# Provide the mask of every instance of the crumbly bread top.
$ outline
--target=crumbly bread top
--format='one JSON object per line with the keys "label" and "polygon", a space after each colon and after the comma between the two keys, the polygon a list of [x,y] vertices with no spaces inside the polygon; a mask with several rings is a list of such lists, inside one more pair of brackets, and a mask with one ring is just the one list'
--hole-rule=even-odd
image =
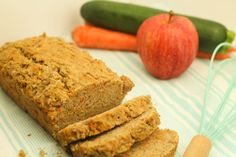
{"label": "crumbly bread top", "polygon": [[138,117],[123,125],[119,127],[117,127],[112,130],[108,132],[106,132],[94,138],[73,144],[71,144],[71,150],[76,157],[81,155],[82,156],[87,157],[91,156],[110,157],[114,156],[118,154],[126,151],[130,149],[130,148],[135,142],[140,141],[148,137],[157,127],[160,123],[159,115],[157,113],[154,107],[150,107],[148,110]]}
{"label": "crumbly bread top", "polygon": [[93,86],[97,83],[104,82],[114,79],[120,80],[120,78],[105,65],[102,61],[92,58],[88,53],[80,51],[74,44],[67,43],[62,39],[54,37],[49,37],[44,34],[43,35],[14,42],[7,43],[0,48],[0,83],[1,81],[1,75],[6,75],[14,79],[17,87],[22,89],[30,97],[43,108],[48,109],[49,106],[59,107],[69,99],[77,94],[79,90],[89,85]]}
{"label": "crumbly bread top", "polygon": [[145,112],[148,108],[152,106],[150,96],[140,96],[128,101],[125,103],[105,112],[95,116],[79,122],[71,124],[58,132],[57,137],[58,140],[63,147],[74,141],[76,141],[87,138],[87,137],[97,135],[129,121]]}
{"label": "crumbly bread top", "polygon": [[157,130],[153,133],[146,139],[142,141],[138,142],[133,145],[131,149],[126,152],[119,155],[116,157],[174,157],[175,152],[178,144],[178,136],[177,132],[170,130],[166,129],[164,130]]}

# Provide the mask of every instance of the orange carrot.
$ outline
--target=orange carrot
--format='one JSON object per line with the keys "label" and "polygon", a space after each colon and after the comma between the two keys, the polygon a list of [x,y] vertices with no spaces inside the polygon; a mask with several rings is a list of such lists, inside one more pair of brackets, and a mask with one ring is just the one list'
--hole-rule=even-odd
{"label": "orange carrot", "polygon": [[228,51],[228,52],[232,53],[230,52],[236,52],[236,49],[234,48],[229,48]]}
{"label": "orange carrot", "polygon": [[[133,35],[115,31],[105,29],[90,25],[91,24],[84,24],[86,25],[79,26],[72,32],[72,36],[74,40],[79,47],[92,48],[104,49],[113,50],[124,50],[137,52],[137,46],[136,37]],[[219,60],[223,60],[231,57],[231,53],[236,51],[236,49],[234,48],[229,48],[227,53],[224,54],[220,53],[216,54],[215,59]],[[196,54],[198,58],[211,59],[212,55],[212,53],[204,52],[200,51]]]}
{"label": "orange carrot", "polygon": [[[220,53],[216,54],[215,59],[219,60],[223,60],[229,58],[231,58],[230,52],[229,52],[225,54]],[[211,53],[203,52],[199,51],[197,54],[197,56],[198,58],[211,59],[212,55]]]}
{"label": "orange carrot", "polygon": [[79,26],[72,32],[72,36],[75,42],[79,47],[92,48],[104,49],[115,50],[119,50],[136,51],[136,38],[135,36],[124,33],[109,30],[101,28],[86,24],[86,25]]}

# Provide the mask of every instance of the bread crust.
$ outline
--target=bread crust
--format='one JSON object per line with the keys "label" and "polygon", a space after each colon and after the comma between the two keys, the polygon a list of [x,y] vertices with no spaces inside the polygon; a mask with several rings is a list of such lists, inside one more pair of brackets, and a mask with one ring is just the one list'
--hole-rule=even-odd
{"label": "bread crust", "polygon": [[131,149],[124,153],[122,153],[116,156],[117,157],[174,157],[178,144],[179,139],[178,136],[177,132],[168,129],[160,130],[157,130],[150,135],[149,137],[142,141],[135,143]]}
{"label": "bread crust", "polygon": [[94,156],[99,157],[112,157],[118,154],[126,151],[130,149],[135,142],[141,141],[148,137],[150,135],[151,135],[154,130],[156,130],[160,122],[159,116],[156,111],[154,107],[152,107],[138,117],[123,125],[115,128],[112,130],[108,132],[106,132],[98,136],[91,139],[89,139],[83,142],[78,142],[74,144],[71,144],[71,150],[73,154],[74,157],[79,157],[81,156],[86,157],[90,157]]}
{"label": "bread crust", "polygon": [[112,109],[100,114],[93,117],[91,117],[83,121],[78,122],[70,125],[61,130],[57,133],[57,139],[63,148],[67,147],[69,143],[87,138],[88,137],[100,134],[106,131],[110,130],[115,127],[123,124],[135,118],[145,112],[148,108],[152,106],[150,96],[141,96],[133,99]]}
{"label": "bread crust", "polygon": [[64,40],[54,37],[49,37],[44,34],[40,36],[9,43],[7,43],[0,48],[0,84],[5,91],[11,96],[16,103],[30,114],[33,118],[37,120],[39,124],[55,137],[57,132],[68,125],[78,121],[83,120],[108,110],[120,104],[127,92],[131,90],[134,85],[131,80],[124,76],[119,77],[119,76],[108,68],[102,61],[92,58],[89,54],[78,49],[76,45],[70,43],[66,43]]}

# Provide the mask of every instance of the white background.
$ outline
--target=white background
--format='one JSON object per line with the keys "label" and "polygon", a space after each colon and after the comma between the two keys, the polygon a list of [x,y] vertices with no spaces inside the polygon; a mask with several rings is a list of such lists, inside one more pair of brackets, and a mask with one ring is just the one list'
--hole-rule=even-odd
{"label": "white background", "polygon": [[[79,6],[87,0],[0,0],[0,44],[3,44],[4,42],[11,41],[22,38],[37,35],[45,32],[50,35],[54,35],[63,36],[69,35],[72,29],[77,25],[83,23],[79,15]],[[236,13],[235,9],[236,5],[236,0],[168,0],[162,1],[160,0],[121,0],[123,1],[147,5],[169,9],[173,9],[175,12],[188,14],[206,18],[213,19],[222,23],[229,28],[236,31]]]}

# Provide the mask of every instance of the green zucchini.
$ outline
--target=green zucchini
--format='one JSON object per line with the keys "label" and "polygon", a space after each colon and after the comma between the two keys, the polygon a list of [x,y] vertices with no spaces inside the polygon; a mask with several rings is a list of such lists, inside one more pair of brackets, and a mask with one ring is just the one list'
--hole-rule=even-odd
{"label": "green zucchini", "polygon": [[[150,8],[131,4],[115,2],[102,0],[94,0],[96,1],[91,1],[84,4],[81,9],[81,14],[84,19],[88,22],[97,26],[113,30],[134,34],[136,34],[139,27],[145,19],[149,18],[148,17],[163,13],[169,13],[163,10]],[[186,16],[192,21],[196,28],[198,32],[199,36],[199,47],[200,51],[207,52],[213,52],[214,48],[219,44],[227,40],[227,30],[225,26],[217,22],[191,16]],[[184,16],[186,15],[181,15]]]}

